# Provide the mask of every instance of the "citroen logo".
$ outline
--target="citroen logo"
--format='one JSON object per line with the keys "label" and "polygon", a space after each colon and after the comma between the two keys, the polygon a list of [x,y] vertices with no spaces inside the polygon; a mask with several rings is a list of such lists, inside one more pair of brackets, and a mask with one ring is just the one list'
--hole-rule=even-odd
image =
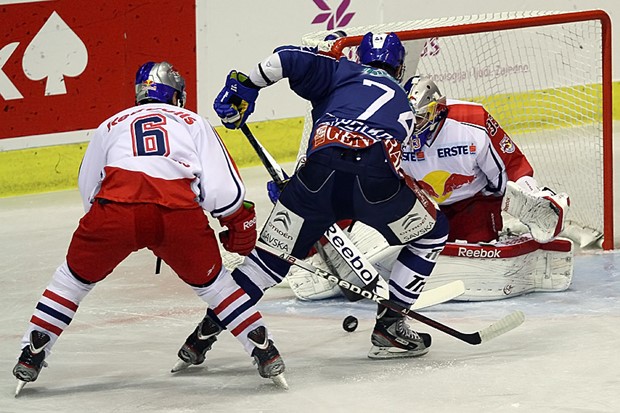
{"label": "citroen logo", "polygon": [[291,219],[288,213],[288,211],[280,211],[276,213],[274,220],[273,219],[274,224],[279,223],[277,222],[281,223],[285,231],[289,231],[289,226],[291,222]]}
{"label": "citroen logo", "polygon": [[407,216],[403,222],[403,226],[405,230],[409,229],[410,225],[411,226],[421,219],[421,217],[416,213],[415,213]]}

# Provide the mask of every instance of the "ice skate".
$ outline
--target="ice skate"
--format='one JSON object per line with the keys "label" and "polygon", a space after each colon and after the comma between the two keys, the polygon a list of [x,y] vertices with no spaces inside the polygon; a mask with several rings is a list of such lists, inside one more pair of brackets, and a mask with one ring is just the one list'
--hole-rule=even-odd
{"label": "ice skate", "polygon": [[377,316],[377,320],[371,338],[372,346],[367,356],[372,359],[381,359],[415,357],[421,356],[427,353],[431,344],[431,336],[426,333],[419,333],[410,329],[403,316],[386,308]]}
{"label": "ice skate", "polygon": [[283,374],[285,370],[285,365],[279,353],[272,340],[268,339],[267,331],[264,326],[260,326],[248,333],[248,339],[256,346],[252,353],[252,357],[254,357],[254,361],[257,366],[260,377],[269,378],[279,387],[285,389],[289,388]]}
{"label": "ice skate", "polygon": [[48,334],[35,330],[30,333],[30,344],[22,349],[22,352],[13,370],[13,374],[17,378],[18,382],[15,392],[16,398],[27,383],[36,381],[38,377],[40,370],[48,365],[45,361],[45,348],[51,340]]}
{"label": "ice skate", "polygon": [[170,371],[174,373],[185,369],[192,365],[198,365],[204,362],[206,357],[206,352],[210,350],[214,342],[217,341],[217,336],[223,329],[212,319],[207,314],[196,328],[192,334],[190,334],[181,348],[178,353],[179,359]]}

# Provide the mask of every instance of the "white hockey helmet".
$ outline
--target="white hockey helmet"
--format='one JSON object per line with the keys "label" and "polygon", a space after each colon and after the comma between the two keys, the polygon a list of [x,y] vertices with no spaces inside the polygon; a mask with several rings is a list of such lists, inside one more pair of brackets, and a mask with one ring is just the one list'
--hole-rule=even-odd
{"label": "white hockey helmet", "polygon": [[408,94],[410,105],[414,112],[416,117],[416,127],[412,138],[420,140],[417,143],[420,147],[425,144],[427,140],[431,139],[439,129],[438,127],[447,115],[448,109],[445,95],[442,94],[437,86],[429,77],[423,76],[414,76],[407,81],[404,87]]}

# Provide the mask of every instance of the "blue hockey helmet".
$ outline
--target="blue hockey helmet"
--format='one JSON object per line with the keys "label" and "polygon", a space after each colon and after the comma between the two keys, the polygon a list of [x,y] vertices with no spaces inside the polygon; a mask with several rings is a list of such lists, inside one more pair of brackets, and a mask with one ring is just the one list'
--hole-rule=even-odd
{"label": "blue hockey helmet", "polygon": [[[185,81],[181,75],[174,69],[170,63],[164,61],[159,63],[153,62],[148,62],[144,64],[137,70],[135,84],[136,104],[154,102],[158,102],[177,105],[183,108],[186,98],[185,85]],[[176,102],[174,101],[175,95],[176,91]]]}
{"label": "blue hockey helmet", "polygon": [[330,41],[339,39],[347,36],[346,32],[342,30],[338,30],[328,34],[324,39],[324,41]]}
{"label": "blue hockey helmet", "polygon": [[391,74],[400,81],[404,72],[405,49],[401,41],[395,33],[374,33],[370,32],[365,34],[357,50],[357,53],[360,63],[385,69],[391,68]]}
{"label": "blue hockey helmet", "polygon": [[405,82],[404,89],[407,91],[410,105],[415,114],[416,123],[414,133],[412,137],[412,145],[416,148],[421,148],[429,139],[431,140],[435,137],[439,130],[442,122],[447,116],[448,112],[446,97],[440,91],[437,85],[429,77],[423,76],[414,76]]}

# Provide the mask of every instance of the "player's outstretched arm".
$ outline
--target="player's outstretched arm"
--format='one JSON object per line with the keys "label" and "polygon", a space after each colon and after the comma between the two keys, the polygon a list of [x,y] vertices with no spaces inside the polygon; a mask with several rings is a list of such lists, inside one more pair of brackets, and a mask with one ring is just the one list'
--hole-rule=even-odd
{"label": "player's outstretched arm", "polygon": [[214,102],[214,110],[221,119],[224,126],[229,129],[237,129],[244,125],[248,118],[253,113],[255,106],[255,102],[258,97],[259,87],[252,83],[248,76],[240,72],[233,70],[228,75],[225,85],[216,98]]}

